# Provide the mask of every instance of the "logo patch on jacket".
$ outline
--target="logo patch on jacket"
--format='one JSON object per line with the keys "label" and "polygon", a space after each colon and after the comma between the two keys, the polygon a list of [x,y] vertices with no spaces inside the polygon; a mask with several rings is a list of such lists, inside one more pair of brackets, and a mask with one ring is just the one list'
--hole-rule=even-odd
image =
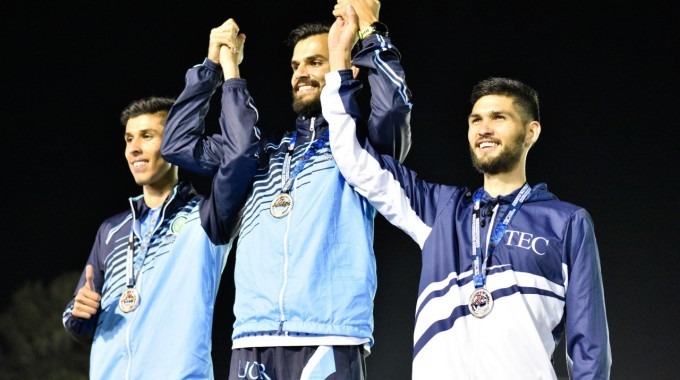
{"label": "logo patch on jacket", "polygon": [[184,226],[186,221],[187,221],[187,216],[185,215],[178,215],[172,222],[170,226],[170,233],[173,234],[177,235],[181,231]]}

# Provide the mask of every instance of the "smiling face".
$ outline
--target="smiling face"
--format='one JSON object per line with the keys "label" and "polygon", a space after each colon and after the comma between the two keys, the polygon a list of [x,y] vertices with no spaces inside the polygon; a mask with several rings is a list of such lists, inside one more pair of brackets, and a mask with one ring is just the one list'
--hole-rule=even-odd
{"label": "smiling face", "polygon": [[488,95],[480,98],[475,103],[468,119],[468,138],[473,165],[479,172],[492,175],[511,172],[519,167],[523,168],[528,149],[535,140],[531,123],[524,124],[521,113],[520,114],[511,97],[499,95]]}
{"label": "smiling face", "polygon": [[139,185],[159,190],[171,187],[177,182],[177,171],[175,167],[163,159],[160,152],[166,114],[162,112],[154,114],[144,114],[129,119],[126,124],[125,139],[126,145],[125,156],[135,181]]}
{"label": "smiling face", "polygon": [[328,60],[329,53],[328,48],[328,34],[316,34],[299,41],[295,46],[291,62],[291,66],[293,70],[291,81],[293,96],[293,109],[297,114],[308,115],[320,112],[321,108],[320,97],[321,91],[325,83],[325,74],[330,71],[330,64]]}

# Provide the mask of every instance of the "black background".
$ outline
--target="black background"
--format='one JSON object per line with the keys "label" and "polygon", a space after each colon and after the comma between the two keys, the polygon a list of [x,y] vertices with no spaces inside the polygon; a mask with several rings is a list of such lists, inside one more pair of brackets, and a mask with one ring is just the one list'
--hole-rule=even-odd
{"label": "black background", "polygon": [[[667,6],[646,1],[626,7],[531,1],[499,2],[415,2],[383,1],[380,18],[389,26],[394,44],[401,50],[414,105],[412,117],[413,147],[405,163],[427,180],[480,187],[482,178],[471,168],[467,150],[466,123],[469,90],[478,81],[492,75],[516,77],[535,87],[541,96],[543,134],[527,159],[529,183],[546,182],[557,197],[585,207],[593,215],[600,251],[613,356],[612,379],[672,379],[679,370],[676,317],[679,286],[674,274],[678,264],[677,236],[678,46],[676,20]],[[232,16],[247,36],[242,72],[260,110],[260,126],[290,125],[295,117],[290,106],[290,50],[282,43],[290,29],[305,21],[332,21],[330,0],[248,1],[196,1],[186,2],[134,1],[35,4],[31,2],[3,2],[2,9],[2,110],[0,114],[3,163],[2,180],[3,215],[0,262],[1,295],[5,299],[26,280],[49,280],[66,271],[81,271],[101,220],[126,208],[128,197],[139,193],[124,160],[123,128],[117,118],[128,101],[150,95],[177,96],[183,88],[185,71],[206,56],[210,30]],[[375,316],[375,346],[367,361],[370,379],[406,379],[410,377],[411,337],[420,263],[417,245],[378,216],[375,237],[379,277]],[[229,259],[217,305],[213,352],[217,377],[224,379],[230,347],[233,257]],[[207,191],[208,180],[181,173],[181,177],[193,180],[200,191]],[[563,373],[563,352],[558,352],[558,370]]]}

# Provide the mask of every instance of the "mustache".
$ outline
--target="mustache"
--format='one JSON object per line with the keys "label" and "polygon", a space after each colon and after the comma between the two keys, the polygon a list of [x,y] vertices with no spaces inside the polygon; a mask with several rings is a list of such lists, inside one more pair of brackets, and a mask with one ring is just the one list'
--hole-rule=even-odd
{"label": "mustache", "polygon": [[320,83],[317,81],[313,79],[299,79],[295,84],[295,90],[297,90],[302,86],[307,86],[320,87]]}

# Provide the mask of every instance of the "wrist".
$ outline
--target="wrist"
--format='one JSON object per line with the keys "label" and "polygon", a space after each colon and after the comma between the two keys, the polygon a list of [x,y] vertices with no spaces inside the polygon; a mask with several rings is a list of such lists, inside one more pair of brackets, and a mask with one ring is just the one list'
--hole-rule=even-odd
{"label": "wrist", "polygon": [[347,69],[351,67],[351,52],[342,50],[344,51],[336,51],[330,52],[329,57],[329,64],[332,71]]}
{"label": "wrist", "polygon": [[359,32],[359,39],[363,39],[372,34],[377,34],[386,37],[389,35],[389,31],[386,25],[380,21],[376,21],[363,28]]}

